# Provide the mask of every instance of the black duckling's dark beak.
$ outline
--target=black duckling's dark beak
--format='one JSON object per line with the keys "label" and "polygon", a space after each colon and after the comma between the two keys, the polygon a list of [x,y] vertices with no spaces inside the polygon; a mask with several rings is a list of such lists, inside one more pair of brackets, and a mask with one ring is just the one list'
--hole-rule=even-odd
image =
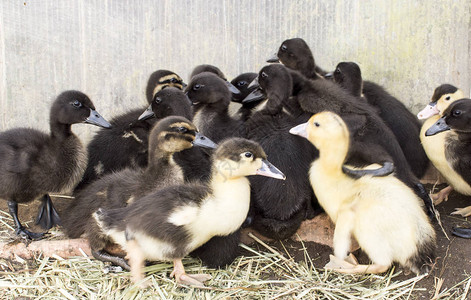
{"label": "black duckling's dark beak", "polygon": [[260,88],[258,77],[259,76],[255,77],[251,83],[249,84],[247,88],[249,89],[252,88]]}
{"label": "black duckling's dark beak", "polygon": [[394,172],[395,168],[394,169],[394,164],[391,162],[385,162],[381,168],[371,170],[365,169],[351,169],[344,165],[342,167],[342,171],[346,174],[354,178],[359,178],[366,175],[369,175],[373,177],[383,177],[389,175]]}
{"label": "black duckling's dark beak", "polygon": [[273,63],[279,63],[279,59],[277,53],[274,54],[274,55],[266,60],[266,62]]}
{"label": "black duckling's dark beak", "polygon": [[84,121],[86,123],[95,125],[106,128],[110,128],[112,127],[110,123],[103,118],[99,113],[92,109],[90,109],[90,114],[88,118]]}
{"label": "black duckling's dark beak", "polygon": [[241,102],[243,104],[251,103],[262,100],[266,97],[265,96],[261,89],[257,88],[244,98]]}
{"label": "black duckling's dark beak", "polygon": [[240,94],[240,90],[236,88],[233,84],[228,81],[226,81],[226,85],[227,85],[229,90],[234,94]]}
{"label": "black duckling's dark beak", "polygon": [[185,83],[183,82],[181,83],[182,87],[181,89],[184,90],[188,85]]}
{"label": "black duckling's dark beak", "polygon": [[451,128],[447,125],[445,121],[445,117],[442,117],[434,123],[425,133],[425,136],[431,136],[444,131],[451,130]]}
{"label": "black duckling's dark beak", "polygon": [[328,72],[330,73],[327,73],[324,75],[323,76],[325,79],[332,80],[334,79],[333,74],[333,72]]}
{"label": "black duckling's dark beak", "polygon": [[257,175],[260,175],[270,177],[277,179],[285,180],[286,176],[277,168],[267,160],[266,159],[262,159],[262,166],[256,172]]}
{"label": "black duckling's dark beak", "polygon": [[150,104],[144,112],[139,116],[138,120],[141,121],[149,119],[155,117],[155,115],[152,109],[152,104]]}
{"label": "black duckling's dark beak", "polygon": [[215,149],[218,145],[205,136],[197,132],[196,131],[196,136],[193,142],[192,141],[193,146],[197,146],[205,148]]}

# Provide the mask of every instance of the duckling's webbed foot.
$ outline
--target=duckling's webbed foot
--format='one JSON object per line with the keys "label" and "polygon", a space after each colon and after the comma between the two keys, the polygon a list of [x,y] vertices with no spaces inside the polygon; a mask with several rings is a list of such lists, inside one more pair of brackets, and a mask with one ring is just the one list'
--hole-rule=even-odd
{"label": "duckling's webbed foot", "polygon": [[36,224],[40,225],[43,228],[47,230],[51,228],[55,225],[61,225],[61,221],[59,216],[53,205],[52,201],[49,195],[45,194],[41,200],[42,202],[41,206],[40,206],[38,215],[36,220]]}
{"label": "duckling's webbed foot", "polygon": [[461,215],[462,217],[466,217],[471,216],[471,206],[467,206],[469,207],[461,208],[455,208],[455,211],[450,214],[454,215]]}
{"label": "duckling's webbed foot", "polygon": [[344,260],[340,259],[330,254],[330,260],[328,264],[324,268],[329,270],[333,270],[340,273],[347,274],[377,274],[382,273],[388,270],[389,266],[379,265],[378,264],[366,265],[359,264],[354,256],[350,254],[351,255]]}
{"label": "duckling's webbed foot", "polygon": [[179,284],[183,284],[191,286],[196,286],[203,287],[205,281],[209,280],[213,277],[212,276],[208,274],[194,274],[190,275],[185,272],[181,259],[176,259],[172,262],[174,262],[174,269],[171,274],[170,277],[175,277],[175,279]]}
{"label": "duckling's webbed foot", "polygon": [[437,193],[431,195],[434,205],[437,205],[444,201],[448,201],[448,197],[451,191],[453,191],[453,187],[452,186],[448,186],[444,188]]}
{"label": "duckling's webbed foot", "polygon": [[38,240],[43,238],[45,234],[46,233],[37,233],[31,232],[25,229],[23,225],[20,222],[17,214],[18,208],[18,207],[17,203],[12,201],[8,201],[9,212],[13,219],[15,223],[16,228],[15,232],[18,236],[31,240]]}
{"label": "duckling's webbed foot", "polygon": [[462,238],[471,239],[471,228],[463,228],[456,227],[452,228],[452,234],[454,235]]}
{"label": "duckling's webbed foot", "polygon": [[115,265],[119,266],[128,271],[132,270],[131,269],[128,263],[124,258],[117,256],[110,255],[110,254],[103,250],[92,250],[91,252],[94,258],[104,262],[110,262]]}

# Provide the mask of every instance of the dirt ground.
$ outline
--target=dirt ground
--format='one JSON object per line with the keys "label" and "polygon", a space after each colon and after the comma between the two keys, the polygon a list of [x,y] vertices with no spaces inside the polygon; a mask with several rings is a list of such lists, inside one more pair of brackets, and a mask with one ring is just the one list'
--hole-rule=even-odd
{"label": "dirt ground", "polygon": [[[437,206],[437,210],[440,212],[442,224],[449,238],[447,238],[436,222],[435,227],[437,231],[437,259],[434,267],[430,275],[418,283],[418,287],[425,290],[417,292],[418,299],[431,299],[435,292],[438,279],[443,279],[443,283],[440,290],[449,289],[460,283],[461,283],[460,288],[464,294],[466,283],[461,282],[471,276],[471,251],[470,247],[471,240],[462,239],[451,235],[450,229],[455,226],[471,227],[471,222],[464,218],[457,216],[449,215],[457,207],[465,207],[471,205],[471,198],[452,192],[448,201]],[[288,253],[297,260],[304,260],[303,244],[305,246],[316,267],[321,268],[328,262],[332,249],[328,246],[312,242],[306,242],[302,243],[291,239],[281,241],[271,242],[268,243],[282,253]],[[31,227],[33,231],[38,232],[42,230],[33,224],[36,216],[38,203],[40,202],[36,201],[26,205],[19,205],[19,215],[21,221]],[[59,212],[69,203],[70,199],[57,198],[53,198],[54,203]],[[361,263],[367,263],[369,258],[359,250],[354,253]],[[0,201],[0,210],[8,212],[7,206],[5,201]],[[408,275],[400,275],[394,279],[399,280],[411,278],[413,274]],[[4,232],[9,232],[12,238],[14,236],[11,230],[6,230],[5,224],[0,224]],[[6,222],[13,227],[13,222],[9,220]],[[257,244],[253,244],[254,247],[259,247],[263,250],[261,246]],[[432,187],[430,184],[426,186],[429,191]],[[435,188],[442,188],[446,185],[440,185]],[[244,253],[241,247],[241,254]],[[471,299],[469,295],[467,299]]]}

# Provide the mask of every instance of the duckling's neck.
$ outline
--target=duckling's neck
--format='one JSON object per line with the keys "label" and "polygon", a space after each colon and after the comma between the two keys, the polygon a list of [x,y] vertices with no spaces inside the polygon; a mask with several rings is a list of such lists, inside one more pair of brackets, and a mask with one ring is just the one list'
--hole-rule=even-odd
{"label": "duckling's neck", "polygon": [[157,149],[149,153],[148,158],[148,165],[146,171],[148,173],[153,173],[158,172],[164,167],[171,166],[175,166],[176,164],[173,158],[173,156],[174,152],[170,152],[164,151],[161,149]]}
{"label": "duckling's neck", "polygon": [[73,135],[70,124],[63,124],[56,121],[51,120],[50,123],[50,131],[51,137],[58,140],[62,140],[67,138]]}
{"label": "duckling's neck", "polygon": [[342,141],[327,141],[322,145],[320,145],[319,150],[319,162],[324,169],[328,169],[332,172],[342,172],[342,167],[348,152],[349,142],[347,139]]}

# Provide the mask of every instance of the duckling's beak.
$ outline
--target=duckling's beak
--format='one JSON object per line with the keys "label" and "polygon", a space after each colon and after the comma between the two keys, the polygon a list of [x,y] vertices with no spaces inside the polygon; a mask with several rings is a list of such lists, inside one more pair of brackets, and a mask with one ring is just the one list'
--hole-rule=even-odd
{"label": "duckling's beak", "polygon": [[387,176],[394,172],[395,168],[394,169],[394,164],[391,162],[385,162],[380,168],[374,169],[352,169],[345,165],[342,166],[342,171],[346,174],[354,178],[359,178],[368,175],[374,177],[382,177]]}
{"label": "duckling's beak", "polygon": [[266,97],[265,96],[262,91],[258,88],[252,91],[252,92],[243,99],[241,103],[244,104],[250,103],[262,100]]}
{"label": "duckling's beak", "polygon": [[207,148],[213,149],[217,147],[218,145],[205,136],[197,132],[196,131],[196,135],[194,141],[192,142],[193,146],[197,146]]}
{"label": "duckling's beak", "polygon": [[308,137],[307,131],[307,127],[308,123],[305,123],[298,125],[290,129],[289,132],[290,133],[294,135],[298,135],[307,139]]}
{"label": "duckling's beak", "polygon": [[138,120],[141,121],[149,119],[155,117],[155,115],[152,109],[152,104],[150,104],[144,112],[139,116]]}
{"label": "duckling's beak", "polygon": [[233,84],[227,81],[225,81],[228,88],[233,94],[240,94],[240,90],[236,88]]}
{"label": "duckling's beak", "polygon": [[425,136],[431,136],[444,131],[451,130],[451,128],[447,125],[445,121],[445,117],[442,117],[434,123],[425,133]]}
{"label": "duckling's beak", "polygon": [[428,105],[417,114],[417,118],[420,119],[426,119],[434,115],[440,114],[439,113],[439,111],[435,102],[430,102]]}
{"label": "duckling's beak", "polygon": [[325,79],[332,80],[334,79],[333,74],[333,72],[328,72],[330,73],[327,73],[323,76]]}
{"label": "duckling's beak", "polygon": [[106,128],[110,128],[112,127],[110,123],[103,118],[99,113],[92,109],[90,109],[90,114],[88,118],[84,121],[86,123],[95,125]]}
{"label": "duckling's beak", "polygon": [[262,165],[256,172],[257,175],[260,175],[270,177],[277,179],[285,180],[286,176],[277,168],[267,160],[266,159],[262,159]]}
{"label": "duckling's beak", "polygon": [[275,53],[275,54],[266,60],[266,62],[273,63],[279,63],[279,59],[277,53]]}
{"label": "duckling's beak", "polygon": [[257,77],[253,79],[253,81],[249,84],[247,88],[250,89],[250,88],[254,88],[254,87],[258,88],[260,87],[259,83],[258,76]]}
{"label": "duckling's beak", "polygon": [[187,86],[187,84],[183,82],[181,82],[182,87],[181,90],[184,90]]}

